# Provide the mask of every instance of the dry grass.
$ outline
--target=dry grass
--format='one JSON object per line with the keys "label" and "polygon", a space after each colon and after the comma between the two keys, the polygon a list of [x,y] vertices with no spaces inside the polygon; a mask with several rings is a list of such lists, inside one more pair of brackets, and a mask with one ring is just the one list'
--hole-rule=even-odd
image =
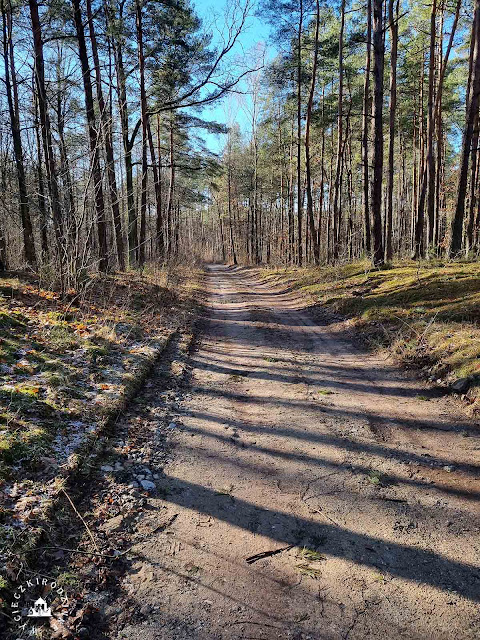
{"label": "dry grass", "polygon": [[439,379],[448,384],[458,378],[469,377],[471,381],[470,400],[476,406],[480,395],[480,264],[475,262],[423,263],[403,262],[385,270],[373,270],[366,261],[331,267],[264,271],[267,280],[281,282],[308,295],[315,303],[319,303],[351,319],[373,346],[388,347],[405,363],[421,367],[431,380]]}

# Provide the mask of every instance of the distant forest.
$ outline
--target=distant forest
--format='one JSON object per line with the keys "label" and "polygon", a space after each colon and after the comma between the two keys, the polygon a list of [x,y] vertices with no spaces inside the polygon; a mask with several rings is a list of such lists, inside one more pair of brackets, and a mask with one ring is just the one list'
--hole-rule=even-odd
{"label": "distant forest", "polygon": [[[251,264],[324,264],[369,257],[377,268],[397,258],[440,258],[477,257],[480,239],[479,113],[480,87],[480,0],[433,0],[428,4],[397,0],[368,0],[364,3],[291,0],[230,5],[222,23],[202,24],[188,0],[0,0],[2,52],[0,95],[0,268],[8,269],[30,268],[56,288],[77,288],[89,273],[142,268],[147,264],[202,259]],[[261,47],[240,59],[238,41],[252,14],[271,25],[271,47],[277,54],[264,65]],[[211,122],[206,106],[229,98],[234,91],[249,127]],[[225,146],[219,155],[209,151],[205,136],[224,133]]]}

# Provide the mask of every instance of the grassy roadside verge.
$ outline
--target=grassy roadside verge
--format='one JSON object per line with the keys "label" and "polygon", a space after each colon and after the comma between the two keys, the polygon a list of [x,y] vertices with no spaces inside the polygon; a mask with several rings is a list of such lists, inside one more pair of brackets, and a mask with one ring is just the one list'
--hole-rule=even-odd
{"label": "grassy roadside verge", "polygon": [[480,264],[473,262],[437,263],[402,263],[385,270],[373,271],[366,261],[332,267],[273,269],[261,270],[261,275],[268,282],[286,285],[289,289],[299,291],[315,304],[319,304],[349,319],[350,324],[357,328],[372,348],[388,348],[403,364],[420,369],[430,381],[449,386],[463,395],[473,411],[480,410]]}
{"label": "grassy roadside verge", "polygon": [[0,280],[0,562],[3,576],[14,574],[25,553],[36,545],[49,520],[59,495],[71,476],[81,468],[87,454],[91,455],[102,433],[140,387],[154,364],[177,331],[189,323],[195,314],[195,293],[199,272],[177,269],[174,274],[161,271],[145,275],[123,274],[93,281],[82,295],[72,292],[63,300],[53,291],[44,290],[33,280],[21,275],[8,275]]}

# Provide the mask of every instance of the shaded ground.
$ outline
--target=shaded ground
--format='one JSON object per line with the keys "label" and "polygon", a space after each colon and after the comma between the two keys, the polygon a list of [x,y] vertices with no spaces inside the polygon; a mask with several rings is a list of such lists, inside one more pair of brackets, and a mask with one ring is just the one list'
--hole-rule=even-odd
{"label": "shaded ground", "polygon": [[[476,425],[458,420],[458,407],[451,400],[440,397],[387,362],[357,350],[342,325],[327,319],[313,321],[297,296],[259,282],[247,270],[212,267],[208,275],[210,318],[200,347],[194,355],[191,393],[173,406],[179,417],[167,417],[173,456],[156,480],[157,493],[149,499],[133,549],[136,559],[121,583],[121,591],[109,607],[109,638],[162,639],[350,639],[401,638],[416,639],[479,638],[480,628],[479,499],[480,433]],[[127,607],[141,611],[141,617],[129,623],[121,614]],[[280,553],[263,557],[261,553],[280,549]]]}

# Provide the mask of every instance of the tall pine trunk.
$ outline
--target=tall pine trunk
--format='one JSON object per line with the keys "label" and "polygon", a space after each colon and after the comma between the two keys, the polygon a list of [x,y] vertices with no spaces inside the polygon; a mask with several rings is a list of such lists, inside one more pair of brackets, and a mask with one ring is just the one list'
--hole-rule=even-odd
{"label": "tall pine trunk", "polygon": [[372,30],[371,26],[372,0],[367,0],[367,43],[365,73],[364,83],[363,106],[362,133],[362,152],[363,174],[363,200],[364,212],[363,216],[364,234],[364,245],[368,255],[371,251],[370,195],[369,168],[369,163],[370,159],[369,148],[370,113],[371,113],[370,102],[370,82],[371,60],[371,44]]}
{"label": "tall pine trunk", "polygon": [[128,109],[126,75],[124,63],[122,42],[124,25],[123,16],[124,2],[119,5],[118,19],[112,5],[112,0],[108,0],[109,4],[107,6],[108,20],[113,32],[112,43],[114,54],[117,83],[118,104],[120,119],[124,156],[126,190],[127,194],[127,210],[128,228],[127,232],[128,242],[128,261],[130,266],[134,266],[138,260],[138,228],[134,194],[133,179],[132,144],[129,134],[129,114]]}
{"label": "tall pine trunk", "polygon": [[427,108],[427,149],[425,165],[422,175],[415,232],[415,239],[414,258],[417,259],[423,256],[425,252],[424,232],[425,216],[425,204],[427,200],[428,226],[428,245],[433,238],[435,206],[435,169],[434,136],[435,123],[434,118],[435,63],[436,25],[436,18],[437,0],[432,0],[430,27],[429,73],[428,99]]}
{"label": "tall pine trunk", "polygon": [[338,77],[339,81],[338,92],[337,141],[336,167],[335,178],[333,208],[333,256],[335,260],[338,256],[339,252],[340,233],[341,221],[341,200],[343,149],[343,101],[344,71],[344,40],[345,18],[345,0],[341,0],[341,9],[339,43],[338,68]]}
{"label": "tall pine trunk", "polygon": [[42,155],[42,147],[40,125],[38,110],[38,101],[35,89],[35,78],[33,78],[34,110],[34,123],[36,147],[36,170],[38,185],[38,191],[37,198],[39,214],[41,247],[41,257],[42,263],[49,259],[49,250],[47,230],[48,225],[47,214],[45,184],[43,167],[44,163]]}
{"label": "tall pine trunk", "polygon": [[475,119],[478,113],[480,93],[480,0],[475,0],[474,15],[471,36],[472,40],[471,53],[471,85],[467,97],[467,111],[465,128],[463,136],[460,166],[457,193],[457,199],[454,217],[452,223],[452,230],[449,254],[452,258],[458,256],[462,247],[463,226],[465,211],[465,201],[468,178],[468,168],[475,126]]}
{"label": "tall pine trunk", "polygon": [[170,175],[168,195],[166,211],[167,225],[167,233],[168,257],[169,259],[172,248],[172,221],[173,203],[175,188],[175,159],[174,120],[174,114],[172,110],[170,113],[169,132],[169,151]]}
{"label": "tall pine trunk", "polygon": [[[155,242],[157,253],[157,257],[161,262],[164,258],[164,246],[163,223],[162,201],[161,178],[161,156],[160,133],[160,127],[157,125],[158,146],[159,157],[157,162],[155,147],[151,128],[150,117],[147,120],[147,130],[154,184],[156,211],[156,235]],[[158,115],[157,117],[157,123],[158,125]]]}
{"label": "tall pine trunk", "polygon": [[383,83],[384,61],[383,16],[383,0],[373,0],[373,43],[374,63],[373,67],[374,89],[373,117],[374,123],[373,169],[372,200],[373,230],[373,266],[381,266],[384,261],[384,256],[382,230],[382,189],[383,167],[383,108],[384,98]]}
{"label": "tall pine trunk", "polygon": [[142,7],[141,0],[136,0],[135,8],[136,10],[136,21],[138,54],[140,81],[140,98],[141,116],[142,138],[142,166],[141,193],[140,218],[139,265],[143,266],[145,262],[146,222],[147,196],[148,178],[148,163],[147,152],[148,138],[147,129],[148,125],[147,102],[145,83],[145,61],[143,45],[143,30]]}
{"label": "tall pine trunk", "polygon": [[391,261],[393,257],[393,247],[392,243],[393,229],[393,201],[394,179],[394,159],[396,128],[397,79],[398,26],[399,0],[389,0],[388,7],[388,17],[390,24],[391,56],[390,69],[390,94],[389,117],[389,146],[388,169],[387,203],[386,222],[386,250],[385,255],[387,261]]}
{"label": "tall pine trunk", "polygon": [[307,208],[307,214],[310,231],[310,235],[313,247],[314,260],[315,264],[319,264],[320,259],[318,238],[315,226],[313,204],[311,166],[310,151],[310,128],[315,90],[318,59],[318,47],[320,19],[320,7],[319,0],[316,0],[316,14],[315,25],[314,48],[312,71],[312,75],[307,110],[305,130],[305,152],[306,174]]}
{"label": "tall pine trunk", "polygon": [[297,50],[297,253],[298,265],[302,267],[303,259],[303,206],[302,185],[301,162],[301,143],[302,115],[301,111],[302,107],[302,98],[301,94],[302,84],[302,60],[301,56],[302,48],[302,39],[304,12],[303,0],[299,1],[299,16]]}

